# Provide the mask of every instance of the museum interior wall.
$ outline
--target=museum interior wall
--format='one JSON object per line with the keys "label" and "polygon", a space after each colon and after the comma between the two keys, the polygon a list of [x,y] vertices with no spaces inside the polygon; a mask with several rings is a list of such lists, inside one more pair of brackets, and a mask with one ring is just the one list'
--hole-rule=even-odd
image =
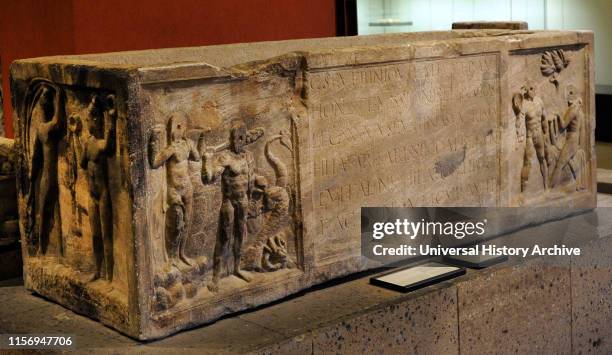
{"label": "museum interior wall", "polygon": [[612,62],[612,27],[609,20],[612,16],[612,8],[610,0],[357,0],[357,19],[358,35],[371,34],[441,30],[447,30],[455,21],[527,21],[531,30],[591,30],[595,32],[595,51],[597,126],[596,137],[598,141],[598,157],[599,165],[608,169],[612,168],[612,127],[608,118],[612,113],[612,66],[608,63]]}
{"label": "museum interior wall", "polygon": [[[177,0],[173,1],[153,0],[122,1],[118,0],[92,1],[56,0],[22,0],[2,2],[0,32],[0,57],[2,61],[3,86],[5,95],[4,106],[5,116],[11,117],[10,95],[8,73],[10,63],[15,60],[50,55],[95,53],[115,51],[178,47],[272,40],[324,37],[335,36],[335,2],[327,0],[264,0],[250,1],[232,0],[206,1],[206,6],[200,0]],[[12,122],[9,118],[5,124],[8,137],[13,135]]]}
{"label": "museum interior wall", "polygon": [[[359,34],[448,30],[453,22],[462,21],[526,21],[532,30],[593,30],[596,34],[596,80],[598,85],[612,85],[612,67],[608,64],[612,56],[612,28],[609,24],[609,20],[612,16],[612,7],[609,0],[468,0],[358,0],[357,5]],[[392,26],[382,26],[375,21],[383,18],[398,20],[399,24]]]}

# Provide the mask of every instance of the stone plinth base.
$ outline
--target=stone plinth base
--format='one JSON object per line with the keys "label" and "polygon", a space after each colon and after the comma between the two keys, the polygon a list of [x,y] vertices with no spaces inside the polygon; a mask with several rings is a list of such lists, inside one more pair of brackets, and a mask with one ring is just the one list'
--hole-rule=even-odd
{"label": "stone plinth base", "polygon": [[[581,215],[559,222],[571,226],[568,235],[572,240],[586,234],[578,232],[593,227],[593,220],[599,220],[598,235],[580,243],[582,255],[578,257],[553,257],[512,260],[496,267],[479,271],[470,270],[465,276],[408,294],[403,294],[369,285],[369,275],[362,275],[350,281],[311,290],[282,302],[198,328],[159,341],[144,344],[126,337],[96,322],[32,295],[21,286],[0,286],[0,333],[56,333],[75,334],[78,349],[90,352],[187,353],[289,353],[296,354],[393,352],[398,353],[556,353],[612,353],[612,301],[609,296],[612,292],[612,237],[607,221],[612,221],[607,210],[601,209],[594,214]],[[549,224],[538,228],[555,228]]]}

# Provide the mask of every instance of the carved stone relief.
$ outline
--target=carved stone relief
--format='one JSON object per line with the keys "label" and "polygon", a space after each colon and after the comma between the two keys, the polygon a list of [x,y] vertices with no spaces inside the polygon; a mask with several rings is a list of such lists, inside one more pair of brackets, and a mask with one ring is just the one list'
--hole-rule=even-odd
{"label": "carved stone relief", "polygon": [[[252,187],[255,183],[254,159],[252,155],[247,149],[247,145],[254,143],[264,134],[264,130],[259,128],[248,132],[244,123],[239,121],[230,130],[229,144],[224,144],[221,148],[206,150],[204,154],[202,177],[205,183],[215,182],[220,176],[222,195],[222,202],[219,213],[219,223],[213,258],[213,277],[212,284],[208,287],[213,291],[218,291],[219,278],[232,274],[250,283],[251,278],[241,270],[242,245],[248,234],[247,226],[248,212],[251,201]],[[216,157],[212,154],[218,153]]]}
{"label": "carved stone relief", "polygon": [[436,41],[438,34],[404,34],[385,37],[341,38],[258,44],[25,60],[12,64],[12,88],[15,95],[18,194],[27,288],[140,339],[155,339],[236,312],[273,301],[327,280],[373,267],[361,257],[360,208],[371,206],[595,206],[593,150],[592,36],[583,32],[526,32],[475,30],[446,33]]}
{"label": "carved stone relief", "polygon": [[559,73],[566,68],[567,68],[571,61],[567,58],[563,49],[557,49],[550,51],[545,51],[542,55],[540,68],[543,75],[549,77],[549,81],[554,84],[558,88],[559,86]]}
{"label": "carved stone relief", "polygon": [[[273,134],[262,127],[248,128],[244,120],[233,120],[225,134],[213,138],[210,127],[192,129],[199,117],[189,117],[182,113],[173,113],[167,118],[165,140],[161,129],[153,128],[149,143],[149,162],[153,170],[165,166],[167,199],[162,211],[166,216],[166,227],[164,231],[166,268],[155,276],[155,310],[163,311],[176,306],[184,299],[190,299],[209,290],[203,297],[212,297],[223,284],[235,285],[238,279],[247,285],[253,280],[258,281],[260,273],[297,268],[295,245],[295,225],[291,223],[295,209],[293,158],[293,143],[289,127]],[[198,242],[187,240],[203,226],[193,220],[205,215],[219,222],[208,230],[208,240],[204,242],[212,248],[212,252],[201,253],[188,247]],[[210,190],[211,198],[219,194],[219,204],[210,211],[194,210],[194,196],[199,187]],[[219,105],[208,103],[204,115],[209,115],[208,108]]]}
{"label": "carved stone relief", "polygon": [[[109,189],[108,159],[115,155],[116,139],[115,127],[117,118],[114,95],[110,94],[105,97],[93,94],[88,109],[87,122],[89,134],[77,147],[77,160],[81,169],[86,171],[89,186],[89,206],[88,213],[93,242],[93,249],[95,257],[96,270],[93,276],[94,280],[101,277],[109,281],[113,279],[114,258],[113,253],[113,234],[112,227],[113,223],[112,202]],[[82,131],[77,129],[79,135]]]}
{"label": "carved stone relief", "polygon": [[[516,120],[517,142],[525,146],[520,180],[521,192],[525,192],[529,184],[532,171],[532,163],[536,160],[540,171],[542,184],[540,189],[547,191],[563,185],[574,184],[576,190],[585,190],[587,155],[582,145],[586,144],[583,132],[584,111],[582,94],[572,83],[564,84],[560,77],[561,71],[570,65],[568,54],[562,49],[543,52],[540,67],[543,76],[550,77],[550,83],[554,84],[555,91],[548,90],[547,101],[554,104],[545,105],[544,101],[537,91],[538,80],[530,79],[512,99],[512,105]],[[546,90],[546,86],[542,84],[541,89]],[[560,87],[565,88],[559,92]]]}
{"label": "carved stone relief", "polygon": [[293,151],[290,133],[285,130],[278,134],[268,138],[265,147],[265,157],[274,170],[275,174],[275,183],[270,185],[265,178],[260,176],[255,178],[254,188],[251,194],[252,203],[249,212],[249,218],[252,223],[248,225],[249,233],[255,236],[255,242],[246,252],[243,264],[246,270],[263,271],[273,271],[284,268],[292,268],[296,265],[287,248],[286,239],[294,239],[294,231],[283,225],[282,221],[290,215],[293,204],[290,199],[292,195],[288,181],[288,172],[286,163],[273,153],[274,143],[278,142],[277,147]]}
{"label": "carved stone relief", "polygon": [[[72,290],[81,297],[80,307],[84,309],[97,309],[100,314],[118,324],[127,324],[127,290],[129,262],[126,257],[131,245],[128,235],[131,225],[127,190],[122,190],[122,175],[127,170],[118,157],[123,150],[117,147],[127,124],[119,112],[116,95],[112,90],[56,82],[36,76],[14,87],[18,123],[15,134],[17,145],[16,159],[22,238],[25,268],[30,276],[28,281],[33,289],[47,288],[46,296],[55,300],[65,299],[65,290]],[[99,304],[104,304],[105,308],[97,308]]]}
{"label": "carved stone relief", "polygon": [[[200,136],[197,147],[186,137],[187,119],[183,113],[175,113],[169,119],[165,132],[157,129],[151,137],[150,148],[150,157],[151,167],[155,169],[163,165],[166,165],[167,195],[166,225],[167,227],[165,244],[166,248],[165,256],[172,266],[178,267],[182,263],[190,266],[194,263],[185,253],[186,242],[190,229],[193,211],[193,188],[189,174],[189,161],[200,161],[200,147],[203,143],[203,136]],[[166,136],[166,146],[160,146],[164,132]]]}
{"label": "carved stone relief", "polygon": [[[24,116],[26,120],[24,138],[26,144],[24,154],[28,165],[26,171],[28,175],[23,183],[27,186],[24,190],[28,201],[26,219],[25,234],[28,238],[28,245],[33,247],[38,255],[42,255],[46,253],[50,237],[53,232],[61,238],[61,233],[57,233],[59,222],[59,213],[57,155],[58,146],[65,120],[65,96],[62,88],[44,79],[36,79],[31,82],[25,95]],[[57,246],[60,254],[63,254],[63,241],[58,240]]]}
{"label": "carved stone relief", "polygon": [[[67,95],[64,88],[45,79],[33,79],[24,94],[24,113],[25,123],[22,127],[21,137],[26,143],[22,152],[26,175],[21,175],[23,191],[28,202],[25,218],[25,234],[34,255],[45,255],[52,235],[56,237],[55,246],[60,256],[64,255],[66,233],[62,229],[62,207],[60,203],[60,185],[69,189],[71,214],[75,217],[70,228],[70,235],[82,236],[82,214],[88,215],[92,243],[90,247],[95,260],[92,281],[101,278],[111,282],[113,277],[113,208],[109,188],[108,159],[115,155],[117,114],[114,94],[102,95],[96,92],[82,95],[81,107],[67,103]],[[89,204],[84,208],[77,198],[79,175],[85,180]],[[70,102],[77,99],[71,94]]]}
{"label": "carved stone relief", "polygon": [[555,156],[554,162],[551,178],[550,186],[554,187],[559,184],[563,170],[569,168],[572,176],[576,183],[576,189],[582,189],[586,188],[584,175],[587,162],[586,153],[582,147],[585,142],[581,142],[581,134],[584,117],[584,110],[581,96],[574,87],[570,85],[567,89],[566,95],[567,99],[567,107],[562,116],[558,116],[554,126],[554,130],[551,130],[551,143],[554,151],[551,155]]}
{"label": "carved stone relief", "polygon": [[[517,123],[524,121],[526,132],[518,131],[519,142],[525,141],[525,153],[521,175],[521,191],[524,191],[528,182],[531,169],[531,162],[533,157],[536,156],[538,161],[543,183],[543,188],[548,189],[549,172],[548,165],[548,152],[546,138],[548,131],[548,120],[545,116],[544,105],[541,99],[537,96],[533,85],[528,85],[522,88],[522,92],[513,97],[513,106],[517,119]],[[523,125],[517,124],[517,129]]]}

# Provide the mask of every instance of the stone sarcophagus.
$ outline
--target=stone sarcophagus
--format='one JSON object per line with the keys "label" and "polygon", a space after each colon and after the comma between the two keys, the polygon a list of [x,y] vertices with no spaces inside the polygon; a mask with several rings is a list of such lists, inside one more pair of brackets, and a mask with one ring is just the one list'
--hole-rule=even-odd
{"label": "stone sarcophagus", "polygon": [[216,319],[220,316],[276,300],[318,283],[367,268],[360,254],[360,206],[562,206],[591,207],[595,206],[593,34],[588,32],[541,32],[494,30],[464,30],[444,32],[291,41],[31,59],[15,62],[11,67],[16,133],[19,206],[27,288],[139,339],[152,339]]}

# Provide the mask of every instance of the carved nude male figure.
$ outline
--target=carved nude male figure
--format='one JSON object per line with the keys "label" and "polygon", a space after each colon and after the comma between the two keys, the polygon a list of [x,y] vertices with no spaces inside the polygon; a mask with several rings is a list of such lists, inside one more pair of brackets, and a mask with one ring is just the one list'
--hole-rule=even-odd
{"label": "carved nude male figure", "polygon": [[[227,272],[249,282],[250,278],[240,269],[242,241],[247,237],[247,223],[250,195],[255,178],[254,169],[254,159],[251,153],[245,150],[246,146],[254,142],[264,134],[263,129],[259,128],[247,132],[244,122],[239,122],[230,129],[229,151],[226,144],[216,149],[210,148],[203,151],[202,179],[204,183],[212,183],[221,175],[222,202],[220,210],[219,223],[213,258],[213,281],[209,288],[213,292],[217,290],[222,267],[225,266]],[[231,250],[231,257],[227,254]],[[233,259],[233,265],[229,260]],[[220,153],[213,155],[216,151]]]}
{"label": "carved nude male figure", "polygon": [[[31,114],[37,113],[43,115],[36,128],[36,140],[32,166],[32,183],[34,183],[34,200],[36,231],[36,237],[38,241],[38,253],[41,255],[45,253],[49,240],[48,240],[55,217],[58,194],[57,165],[57,146],[60,138],[62,121],[61,98],[62,93],[58,87],[44,83],[39,86],[37,94],[39,99],[34,101],[36,106],[31,108]],[[62,246],[60,241],[60,254],[62,251]]]}
{"label": "carved nude male figure", "polygon": [[562,129],[566,129],[566,139],[554,169],[551,179],[551,187],[556,186],[559,182],[562,170],[568,163],[575,179],[577,174],[577,173],[570,162],[578,150],[579,146],[581,122],[582,122],[584,115],[582,107],[582,101],[577,94],[575,88],[571,87],[567,97],[568,103],[568,107],[562,117],[560,117],[560,126]]}
{"label": "carved nude male figure", "polygon": [[[108,159],[114,155],[116,143],[115,130],[117,114],[114,95],[109,95],[104,98],[94,94],[88,108],[88,125],[89,135],[83,145],[83,152],[79,154],[80,168],[87,170],[90,197],[89,210],[88,210],[93,241],[93,247],[95,258],[96,270],[93,280],[102,278],[112,282],[113,274],[113,239],[112,206],[109,188]],[[103,136],[99,138],[99,131],[103,127]]]}
{"label": "carved nude male figure", "polygon": [[[167,204],[169,208],[166,224],[166,238],[165,243],[166,251],[172,265],[179,266],[179,260],[188,265],[192,265],[192,261],[186,256],[185,247],[192,220],[193,188],[189,173],[189,161],[201,161],[200,152],[186,136],[187,119],[183,114],[175,113],[169,119],[167,127],[167,147],[160,148],[161,132],[156,131],[151,138],[150,145],[150,166],[155,169],[166,164],[167,188]],[[203,146],[203,135],[199,135],[198,146]]]}
{"label": "carved nude male figure", "polygon": [[531,85],[526,85],[522,90],[522,94],[516,94],[513,98],[513,107],[518,120],[525,119],[526,135],[525,151],[522,171],[521,176],[521,191],[525,191],[529,177],[531,166],[531,162],[534,152],[539,162],[540,169],[543,180],[544,189],[548,189],[548,170],[546,142],[545,137],[548,130],[547,121],[545,117],[543,101],[536,95],[535,88]]}

